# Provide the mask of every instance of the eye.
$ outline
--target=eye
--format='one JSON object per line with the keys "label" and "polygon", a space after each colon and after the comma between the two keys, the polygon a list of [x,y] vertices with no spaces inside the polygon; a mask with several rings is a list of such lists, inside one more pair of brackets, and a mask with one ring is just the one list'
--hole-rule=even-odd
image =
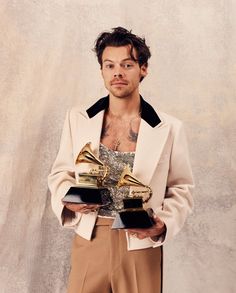
{"label": "eye", "polygon": [[133,64],[131,63],[124,63],[123,65],[122,63],[122,67],[126,68],[124,69],[129,69],[133,67]]}
{"label": "eye", "polygon": [[105,67],[106,69],[110,69],[114,68],[114,65],[110,63],[106,64],[105,63]]}

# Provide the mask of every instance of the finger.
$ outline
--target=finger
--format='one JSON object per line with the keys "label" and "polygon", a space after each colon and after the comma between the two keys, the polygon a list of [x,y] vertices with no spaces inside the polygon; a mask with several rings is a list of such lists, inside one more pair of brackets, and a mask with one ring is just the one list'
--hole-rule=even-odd
{"label": "finger", "polygon": [[141,240],[145,239],[146,238],[150,236],[144,235],[139,235],[141,234],[137,235],[137,238]]}
{"label": "finger", "polygon": [[84,207],[79,211],[82,213],[86,213],[95,212],[99,209],[97,207],[99,206],[96,205],[88,205]]}
{"label": "finger", "polygon": [[89,204],[82,204],[84,205],[79,205],[82,206],[83,208],[92,209],[96,209],[100,207],[99,205]]}
{"label": "finger", "polygon": [[70,210],[74,211],[75,212],[86,213],[93,212],[97,211],[100,206],[98,205],[79,204],[69,203],[68,203],[64,206]]}
{"label": "finger", "polygon": [[163,222],[156,214],[153,218],[156,224],[161,224],[162,226],[164,222]]}
{"label": "finger", "polygon": [[74,204],[67,204],[66,207],[67,208],[75,212],[80,212],[84,209],[85,209],[87,205],[82,204],[84,205]]}
{"label": "finger", "polygon": [[145,232],[145,231],[149,229],[128,229],[127,231],[130,233],[139,233],[137,234]]}
{"label": "finger", "polygon": [[151,229],[135,229],[129,230],[127,231],[130,236],[135,237],[139,239],[144,239],[148,237],[150,237],[155,234],[156,234],[156,231],[154,229],[150,228]]}
{"label": "finger", "polygon": [[139,238],[145,234],[138,232],[140,231],[132,230],[133,231],[130,230],[128,231],[127,231],[129,236],[136,238]]}
{"label": "finger", "polygon": [[138,234],[136,233],[130,233],[128,234],[130,237],[137,238],[138,238]]}
{"label": "finger", "polygon": [[97,209],[87,208],[82,209],[83,212],[93,212],[97,211]]}
{"label": "finger", "polygon": [[135,237],[141,240],[146,238],[149,237],[148,234],[144,233],[135,233]]}
{"label": "finger", "polygon": [[93,209],[97,209],[101,206],[97,205],[88,205],[89,208]]}

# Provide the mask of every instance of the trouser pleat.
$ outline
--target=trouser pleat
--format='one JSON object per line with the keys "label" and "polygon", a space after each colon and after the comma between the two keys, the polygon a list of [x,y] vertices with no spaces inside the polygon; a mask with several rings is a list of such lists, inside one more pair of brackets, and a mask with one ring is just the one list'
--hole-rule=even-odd
{"label": "trouser pleat", "polygon": [[124,230],[111,230],[112,219],[98,219],[94,231],[93,237],[91,241],[86,240],[78,235],[75,236],[72,247],[71,264],[71,270],[69,278],[67,293],[161,293],[162,281],[162,247],[143,249],[128,251],[127,246],[125,232]]}

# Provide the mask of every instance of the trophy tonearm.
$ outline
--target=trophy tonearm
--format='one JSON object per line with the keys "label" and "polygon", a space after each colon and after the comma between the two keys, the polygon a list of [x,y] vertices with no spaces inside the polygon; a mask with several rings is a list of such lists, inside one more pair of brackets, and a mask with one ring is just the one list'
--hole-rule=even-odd
{"label": "trophy tonearm", "polygon": [[88,171],[90,172],[85,172],[79,173],[79,178],[77,184],[80,186],[92,186],[96,187],[103,186],[103,183],[108,174],[109,171],[107,166],[101,161],[96,157],[91,148],[91,142],[89,142],[83,147],[78,155],[75,163],[77,164],[84,163],[89,163],[93,164],[97,166],[97,168],[93,168]]}
{"label": "trophy tonearm", "polygon": [[[128,165],[126,165],[117,184],[117,187],[126,186],[142,187],[146,189],[144,190],[142,190],[132,191],[130,196],[128,197],[133,198],[142,197],[142,201],[143,203],[147,203],[150,199],[152,195],[152,191],[150,187],[146,185],[141,182],[131,173],[130,166]],[[147,194],[146,198],[144,198],[143,194]]]}

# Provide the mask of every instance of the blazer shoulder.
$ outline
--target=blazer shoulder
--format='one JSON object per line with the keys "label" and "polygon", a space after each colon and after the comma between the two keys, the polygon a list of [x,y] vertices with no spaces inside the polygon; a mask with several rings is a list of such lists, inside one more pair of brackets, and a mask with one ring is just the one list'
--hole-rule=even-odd
{"label": "blazer shoulder", "polygon": [[88,118],[88,115],[86,111],[86,107],[82,106],[76,106],[69,108],[67,111],[69,118],[72,119],[79,115],[81,115],[85,117],[86,118]]}
{"label": "blazer shoulder", "polygon": [[159,116],[161,119],[162,123],[167,124],[173,127],[177,127],[177,128],[182,126],[183,124],[183,122],[179,119],[171,115],[161,111],[159,111],[157,112]]}

